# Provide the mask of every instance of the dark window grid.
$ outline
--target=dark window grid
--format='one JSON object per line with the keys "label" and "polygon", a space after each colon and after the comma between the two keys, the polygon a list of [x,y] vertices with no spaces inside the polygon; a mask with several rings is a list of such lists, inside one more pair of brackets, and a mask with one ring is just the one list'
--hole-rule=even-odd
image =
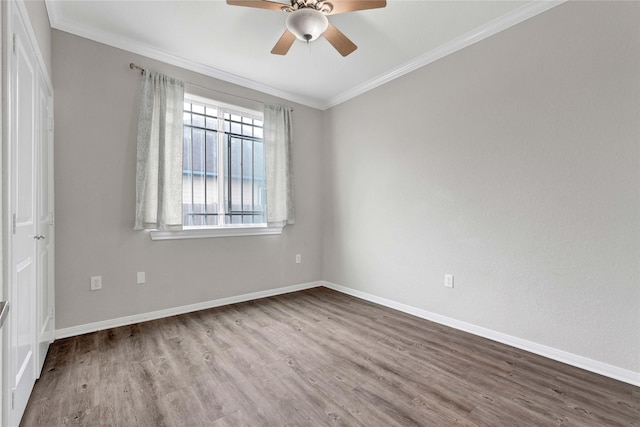
{"label": "dark window grid", "polygon": [[[194,167],[194,148],[193,127],[189,125],[190,139],[191,143],[190,162],[190,176],[191,192],[190,190],[191,198],[191,206],[190,211],[193,212],[195,208],[194,198],[194,190],[195,192],[193,175]],[[191,121],[193,124],[193,120],[191,117]],[[205,180],[206,183],[206,177]],[[205,205],[206,207],[206,202]]]}
{"label": "dark window grid", "polygon": [[[263,123],[262,121],[242,116],[239,116],[239,120],[233,119],[234,115],[229,115],[224,113],[224,122],[228,122],[229,130],[233,124],[238,124],[241,130],[250,127],[252,136],[228,132],[224,132],[227,136],[228,160],[228,207],[226,215],[230,216],[230,218],[240,216],[243,223],[245,216],[251,216],[253,221],[257,218],[264,218],[264,210],[256,210],[255,203],[255,144],[264,142],[262,138],[254,137],[256,128],[264,127],[255,122]],[[240,179],[241,183],[240,188],[240,202],[241,210],[236,210],[232,209],[232,198],[233,194],[232,189],[231,152],[231,142],[234,137],[240,140]],[[190,124],[185,124],[186,127],[190,128],[190,136],[192,151],[193,149],[193,130],[201,130],[205,132],[204,150],[205,152],[205,175],[209,176],[206,170],[206,132],[213,132],[217,134],[217,131],[206,127],[206,118],[217,119],[220,117],[213,115],[185,110],[183,111],[190,116]],[[244,169],[244,141],[251,141],[252,160],[251,175],[251,210],[244,210],[244,187],[243,182],[245,178]],[[202,173],[195,173],[193,152],[191,155],[191,167],[189,172],[191,185],[191,192],[193,195],[194,187],[193,175],[202,175]],[[207,212],[201,213],[192,212],[185,215],[192,217],[201,216],[212,216],[216,217],[220,214]],[[202,117],[205,127],[192,124],[194,115]],[[207,206],[207,183],[205,178],[205,210]],[[189,104],[191,111],[193,105]],[[212,177],[217,174],[211,173]],[[194,208],[192,199],[192,210]]]}
{"label": "dark window grid", "polygon": [[[256,143],[263,143],[263,139],[258,137],[247,136],[245,135],[227,132],[222,133],[228,138],[237,139],[243,141],[252,141],[252,147],[254,147]],[[193,138],[193,130],[201,130],[205,131],[205,151],[206,149],[206,133],[213,133],[217,135],[218,131],[213,130],[195,126],[188,125],[184,125],[184,127],[189,128],[190,132],[191,144],[192,150],[194,149]],[[197,176],[203,175],[203,172],[194,168],[195,164],[193,160],[196,156],[191,153],[191,157],[192,161],[189,169],[183,169],[185,173],[192,173]],[[211,172],[207,169],[206,176],[214,177],[218,174],[215,172]],[[255,149],[252,148],[252,157],[255,153]],[[245,176],[248,178],[250,175]]]}
{"label": "dark window grid", "polygon": [[[206,178],[210,176],[216,176],[217,174],[208,171],[206,166],[207,152],[207,132],[217,135],[217,131],[197,126],[189,125],[183,125],[189,129],[189,138],[190,146],[188,163],[190,163],[188,171],[183,170],[183,175],[186,172],[190,179],[191,190],[190,213],[185,214],[185,216],[191,216],[192,222],[197,213],[193,212],[195,209],[195,203],[193,195],[195,190],[194,176],[203,177],[204,179],[204,201],[203,208],[205,212],[208,208],[208,183]],[[203,146],[203,154],[200,158],[200,163],[205,166],[197,170],[195,166],[196,156],[193,155],[194,145],[195,147],[193,135],[194,130],[202,130],[204,138],[201,142]]]}
{"label": "dark window grid", "polygon": [[[223,116],[197,112],[185,110],[183,111],[190,116],[191,123],[193,123],[193,116],[202,117],[202,121],[205,125],[203,128],[192,124],[187,125],[206,130],[215,130],[217,129],[206,128],[206,119],[208,118],[217,120],[221,118],[225,122],[229,124],[229,129],[233,125],[239,125],[240,129],[249,128],[252,130],[251,135],[245,135],[240,133],[241,136],[255,136],[255,128],[263,129],[263,124],[257,124],[264,121],[244,116],[229,115],[225,112]],[[230,134],[237,135],[237,133],[225,132]],[[239,117],[239,119],[234,119],[234,117]]]}
{"label": "dark window grid", "polygon": [[[227,182],[228,201],[227,211],[233,219],[233,188],[232,184],[233,182],[232,178],[233,174],[232,167],[232,143],[235,138],[231,134],[227,134],[227,150],[228,154],[227,161],[227,169],[228,173]],[[244,185],[243,178],[243,168],[242,164],[243,162],[242,151],[243,147],[242,140],[240,140],[240,184],[240,200],[241,212],[244,204],[243,197],[243,189]],[[240,212],[241,224],[243,221],[243,216]]]}
{"label": "dark window grid", "polygon": [[[219,116],[204,113],[194,112],[184,110],[184,114],[188,115],[190,118],[190,123],[184,125],[188,126],[192,126],[196,128],[212,131],[216,131],[217,129],[210,128],[206,127],[207,119],[212,119],[216,121],[219,119]],[[201,117],[202,121],[205,125],[203,126],[194,125],[194,116]],[[226,121],[226,119],[222,119]]]}
{"label": "dark window grid", "polygon": [[[193,188],[194,185],[193,180],[193,130],[189,128],[189,138],[188,142],[189,146],[187,150],[189,157],[187,160],[190,164],[190,167],[187,175],[189,176],[189,182],[191,186],[191,209],[189,210],[194,211]],[[184,170],[183,173],[184,175]]]}
{"label": "dark window grid", "polygon": [[[218,132],[218,131],[204,127],[193,125],[188,124],[184,124],[184,128],[189,128],[191,141],[191,157],[192,161],[195,157],[193,154],[193,134],[194,130],[199,131],[203,131],[204,135],[205,155],[206,153],[207,134],[213,134],[216,141]],[[217,173],[212,171],[211,172],[207,169],[206,164],[206,154],[204,157],[204,163],[205,167],[200,170],[194,169],[194,165],[193,160],[190,165],[190,169],[183,170],[183,173],[192,173],[193,175],[200,176],[204,173],[207,177],[213,177],[217,176]],[[213,167],[217,166],[214,163],[212,166]]]}
{"label": "dark window grid", "polygon": [[[262,121],[250,118],[241,116],[239,121],[231,118],[235,116],[227,117],[225,116],[224,121],[229,123],[229,129],[234,124],[239,125],[241,132],[240,134],[235,133],[231,132],[225,132],[238,137],[253,137],[257,139],[263,139],[255,137],[255,129],[258,128],[262,129],[263,125],[259,125],[255,122],[260,122]],[[242,134],[243,127],[252,129],[251,135],[246,135]]]}
{"label": "dark window grid", "polygon": [[[263,138],[228,132],[222,132],[229,138],[233,138],[245,141],[252,141],[252,159],[256,151],[254,150],[255,143],[263,143]],[[213,133],[217,135],[218,131],[202,127],[191,125],[183,125],[190,129],[190,137],[192,150],[194,149],[193,138],[193,130],[201,130],[205,132],[205,154],[206,152],[206,133]],[[190,165],[190,169],[184,169],[183,173],[188,173],[197,176],[202,176],[203,172],[195,169],[194,166],[194,161],[195,157],[192,151],[191,156],[192,161]],[[213,177],[217,176],[217,172],[210,172],[206,167],[206,155],[205,158],[205,170],[204,174],[209,177]],[[249,175],[246,176],[242,175],[243,178],[248,178]],[[251,177],[253,177],[252,173]]]}
{"label": "dark window grid", "polygon": [[[245,216],[252,216],[254,221],[256,216],[263,216],[264,212],[256,209],[255,202],[255,186],[256,182],[255,173],[255,143],[262,143],[262,139],[234,134],[227,134],[227,151],[229,154],[227,157],[227,168],[228,172],[227,183],[227,190],[228,194],[227,205],[227,212],[231,217],[240,216],[243,223]],[[236,210],[232,209],[233,205],[232,167],[231,144],[234,139],[239,141],[240,151],[239,157],[240,161],[240,204],[241,210]],[[244,142],[250,142],[252,154],[252,161],[249,169],[250,175],[245,176],[244,153]],[[245,179],[250,177],[251,181],[251,209],[245,209],[244,196],[244,183]]]}

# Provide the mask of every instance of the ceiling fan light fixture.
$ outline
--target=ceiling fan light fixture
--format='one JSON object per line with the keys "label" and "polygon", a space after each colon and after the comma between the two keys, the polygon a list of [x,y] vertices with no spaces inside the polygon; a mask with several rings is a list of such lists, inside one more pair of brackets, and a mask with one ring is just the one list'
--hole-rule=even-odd
{"label": "ceiling fan light fixture", "polygon": [[321,12],[312,8],[303,8],[291,12],[286,21],[287,29],[300,40],[308,42],[315,40],[326,31],[328,24],[328,20],[324,13]]}

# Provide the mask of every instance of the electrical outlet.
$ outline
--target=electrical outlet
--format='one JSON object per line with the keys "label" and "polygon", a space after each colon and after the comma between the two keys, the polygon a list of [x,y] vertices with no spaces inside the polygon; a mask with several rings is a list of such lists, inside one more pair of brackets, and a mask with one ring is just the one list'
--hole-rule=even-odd
{"label": "electrical outlet", "polygon": [[92,291],[101,290],[102,288],[102,277],[100,276],[92,276],[90,280],[90,290]]}
{"label": "electrical outlet", "polygon": [[296,254],[295,260],[297,264],[300,264],[301,262],[301,254]]}
{"label": "electrical outlet", "polygon": [[145,272],[137,272],[137,284],[142,284],[146,283],[146,276]]}
{"label": "electrical outlet", "polygon": [[444,286],[449,288],[453,288],[454,286],[454,278],[453,274],[445,274]]}

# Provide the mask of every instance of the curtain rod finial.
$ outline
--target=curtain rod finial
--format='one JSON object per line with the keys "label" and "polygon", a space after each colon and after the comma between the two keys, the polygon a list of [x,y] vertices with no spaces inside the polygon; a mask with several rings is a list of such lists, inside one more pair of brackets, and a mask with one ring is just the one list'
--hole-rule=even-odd
{"label": "curtain rod finial", "polygon": [[140,70],[141,74],[143,74],[145,70],[145,69],[133,63],[130,63],[129,65],[130,69],[134,70],[135,69]]}

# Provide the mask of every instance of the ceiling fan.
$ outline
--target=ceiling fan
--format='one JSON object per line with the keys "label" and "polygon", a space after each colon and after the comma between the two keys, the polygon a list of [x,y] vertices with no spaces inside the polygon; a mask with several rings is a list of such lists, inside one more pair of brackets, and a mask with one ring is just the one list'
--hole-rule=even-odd
{"label": "ceiling fan", "polygon": [[308,43],[323,35],[327,40],[342,56],[346,56],[358,49],[356,45],[333,25],[328,22],[327,15],[370,9],[386,7],[386,0],[284,0],[280,1],[274,0],[226,0],[229,5],[284,11],[290,14],[287,18],[286,23],[287,28],[272,50],[271,54],[286,55],[296,38]]}

